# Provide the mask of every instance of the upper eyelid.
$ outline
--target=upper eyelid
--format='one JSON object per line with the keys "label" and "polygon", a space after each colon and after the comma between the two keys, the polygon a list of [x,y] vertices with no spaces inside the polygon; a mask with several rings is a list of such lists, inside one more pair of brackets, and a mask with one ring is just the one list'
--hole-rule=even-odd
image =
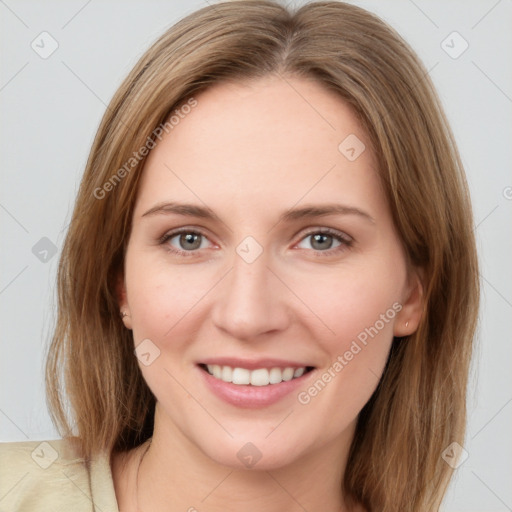
{"label": "upper eyelid", "polygon": [[159,239],[161,240],[168,240],[177,236],[184,233],[193,233],[198,234],[208,239],[212,243],[213,243],[210,238],[209,235],[204,232],[200,229],[196,228],[188,228],[178,228],[175,230],[170,230],[165,232]]}

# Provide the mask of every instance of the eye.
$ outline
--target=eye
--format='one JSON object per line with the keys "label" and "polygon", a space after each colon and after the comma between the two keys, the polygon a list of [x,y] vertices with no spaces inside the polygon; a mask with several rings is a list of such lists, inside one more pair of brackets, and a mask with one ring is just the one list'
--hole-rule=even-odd
{"label": "eye", "polygon": [[[347,249],[352,245],[353,239],[344,233],[328,228],[320,228],[308,232],[296,246],[302,249],[313,249],[316,255],[321,256],[329,256]],[[208,248],[209,240],[202,232],[191,229],[184,228],[164,234],[160,239],[159,243],[166,246],[166,249],[171,253],[187,257],[194,256],[198,256],[199,250]]]}
{"label": "eye", "polygon": [[170,252],[186,256],[194,256],[197,250],[207,248],[208,246],[208,240],[206,236],[200,232],[188,229],[182,229],[182,230],[166,233],[160,240],[160,244],[166,244],[169,251]]}
{"label": "eye", "polygon": [[329,228],[322,228],[314,231],[310,231],[301,241],[297,246],[302,249],[307,249],[312,248],[315,252],[328,253],[324,255],[331,255],[334,253],[345,250],[352,245],[353,239],[344,233],[338,232]]}

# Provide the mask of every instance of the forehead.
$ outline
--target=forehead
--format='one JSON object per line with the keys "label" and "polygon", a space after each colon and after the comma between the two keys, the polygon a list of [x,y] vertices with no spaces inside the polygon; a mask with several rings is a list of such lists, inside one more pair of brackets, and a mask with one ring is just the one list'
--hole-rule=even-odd
{"label": "forehead", "polygon": [[270,77],[255,81],[240,83],[230,82],[217,84],[194,97],[198,104],[186,114],[181,115],[179,121],[151,152],[144,167],[136,210],[155,202],[176,199],[207,202],[209,207],[256,208],[263,211],[274,203],[289,207],[306,197],[308,201],[372,200],[375,205],[382,200],[375,160],[367,136],[350,107],[336,94],[315,81],[295,78]]}

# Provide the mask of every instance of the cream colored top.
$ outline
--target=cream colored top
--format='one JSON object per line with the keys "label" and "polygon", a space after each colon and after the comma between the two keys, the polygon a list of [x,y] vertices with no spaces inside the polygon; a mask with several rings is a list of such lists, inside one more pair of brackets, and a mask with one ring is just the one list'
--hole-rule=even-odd
{"label": "cream colored top", "polygon": [[58,440],[0,443],[0,511],[16,512],[119,512],[114,487],[109,454],[101,454],[87,464],[83,458],[78,457],[71,442],[65,439]]}

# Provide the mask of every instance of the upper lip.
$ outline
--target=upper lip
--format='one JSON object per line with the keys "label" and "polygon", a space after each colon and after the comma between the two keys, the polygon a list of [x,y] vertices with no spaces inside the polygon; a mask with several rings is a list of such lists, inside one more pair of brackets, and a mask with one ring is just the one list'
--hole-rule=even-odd
{"label": "upper lip", "polygon": [[292,368],[313,367],[310,365],[290,360],[271,358],[247,359],[228,357],[215,357],[205,359],[199,362],[199,364],[210,365],[228,366],[234,368],[242,368],[252,370],[265,368],[269,369],[278,367],[279,368],[285,368],[290,367]]}

